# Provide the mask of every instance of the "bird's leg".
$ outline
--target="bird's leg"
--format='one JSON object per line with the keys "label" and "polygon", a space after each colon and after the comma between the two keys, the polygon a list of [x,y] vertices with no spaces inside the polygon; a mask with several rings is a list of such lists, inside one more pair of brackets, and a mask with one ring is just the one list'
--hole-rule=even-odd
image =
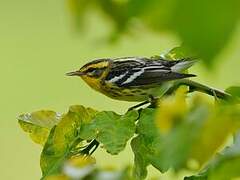
{"label": "bird's leg", "polygon": [[136,109],[140,107],[149,103],[151,104],[147,107],[150,108],[156,108],[157,107],[158,99],[159,101],[160,97],[154,97],[151,95],[150,95],[148,100],[138,104],[134,106],[129,108],[128,111],[130,111],[134,109]]}
{"label": "bird's leg", "polygon": [[148,99],[147,101],[142,102],[129,108],[128,111],[130,111],[138,108],[149,103],[150,103]]}
{"label": "bird's leg", "polygon": [[214,97],[215,101],[215,102],[219,102],[219,100],[216,93],[214,89],[212,89],[212,93]]}
{"label": "bird's leg", "polygon": [[161,99],[157,97],[153,97],[151,94],[149,97],[150,106],[149,104],[148,108],[156,108],[158,103],[158,100]]}

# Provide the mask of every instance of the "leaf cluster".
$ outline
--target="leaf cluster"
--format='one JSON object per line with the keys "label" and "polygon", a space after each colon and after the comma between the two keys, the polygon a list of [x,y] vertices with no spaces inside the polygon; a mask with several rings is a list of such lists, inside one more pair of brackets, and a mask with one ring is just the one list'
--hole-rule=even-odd
{"label": "leaf cluster", "polygon": [[[221,151],[229,137],[239,131],[240,125],[240,112],[239,105],[219,101],[214,104],[204,97],[198,96],[186,97],[187,87],[181,86],[176,92],[170,95],[166,95],[160,99],[156,108],[145,108],[138,110],[131,110],[122,115],[117,114],[111,111],[99,111],[79,105],[71,106],[66,114],[61,114],[51,111],[45,110],[24,114],[19,116],[19,122],[23,130],[29,134],[33,141],[43,146],[40,163],[42,171],[42,179],[104,179],[104,173],[110,173],[116,179],[143,179],[147,177],[147,168],[150,164],[163,173],[171,168],[176,172],[185,169],[199,172],[199,175],[184,178],[187,179],[222,179],[230,177],[239,177],[240,158],[239,135],[234,138],[234,142],[228,147]],[[134,155],[134,166],[132,172],[130,167],[120,171],[99,169],[95,164],[95,160],[91,155],[90,151],[92,147],[88,149],[93,142],[97,142],[110,154],[115,155],[123,151],[129,139]],[[239,95],[239,87],[233,87],[228,90],[237,98]]]}
{"label": "leaf cluster", "polygon": [[104,0],[98,1],[94,0],[90,1],[86,0],[69,0],[72,14],[75,21],[80,29],[84,26],[83,20],[87,18],[87,14],[97,10],[101,12],[113,22],[114,26],[114,30],[113,37],[117,37],[127,31],[129,32],[131,29],[135,29],[134,33],[142,30],[139,25],[140,24],[156,32],[168,31],[177,35],[182,41],[184,46],[185,46],[192,51],[199,57],[203,59],[206,65],[212,65],[214,59],[228,43],[231,39],[239,21],[240,13],[239,14],[240,1],[236,0],[229,0],[213,1],[203,0],[199,1],[185,0]]}
{"label": "leaf cluster", "polygon": [[50,111],[39,111],[28,114],[19,115],[19,122],[24,131],[29,133],[34,142],[43,145],[43,150],[41,156],[41,167],[43,175],[43,178],[62,172],[64,165],[69,159],[83,155],[85,155],[81,151],[88,142],[95,139],[111,154],[117,154],[125,148],[127,141],[135,134],[135,122],[138,117],[137,111],[131,111],[123,115],[119,115],[113,112],[109,111],[98,112],[91,108],[86,108],[77,104],[76,106],[71,106],[66,114],[56,116],[57,113]]}

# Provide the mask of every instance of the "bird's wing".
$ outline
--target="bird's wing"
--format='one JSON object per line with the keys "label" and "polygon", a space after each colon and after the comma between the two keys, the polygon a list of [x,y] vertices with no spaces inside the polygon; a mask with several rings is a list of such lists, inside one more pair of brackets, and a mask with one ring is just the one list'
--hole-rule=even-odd
{"label": "bird's wing", "polygon": [[133,59],[128,58],[128,60],[120,61],[116,63],[115,61],[114,65],[109,73],[106,78],[106,81],[113,83],[120,87],[142,86],[156,84],[161,84],[162,82],[179,79],[196,76],[195,75],[191,74],[184,74],[179,72],[175,72],[175,67],[181,63],[183,64],[187,62],[183,61],[175,61],[157,60],[139,59],[141,58]]}
{"label": "bird's wing", "polygon": [[118,85],[123,87],[130,86],[141,86],[155,84],[161,84],[162,82],[174,80],[181,79],[189,77],[193,77],[196,75],[190,74],[184,74],[170,71],[164,70],[165,71],[160,70],[156,70],[152,71],[144,70],[146,71],[141,71],[137,72],[129,77],[128,79]]}

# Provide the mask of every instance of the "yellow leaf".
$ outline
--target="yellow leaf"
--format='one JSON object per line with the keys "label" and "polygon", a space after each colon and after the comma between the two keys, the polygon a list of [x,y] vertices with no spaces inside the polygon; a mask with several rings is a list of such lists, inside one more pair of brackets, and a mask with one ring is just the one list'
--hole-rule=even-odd
{"label": "yellow leaf", "polygon": [[69,112],[65,115],[63,117],[57,126],[55,132],[53,140],[54,142],[55,150],[60,152],[65,151],[65,149],[69,146],[69,142],[73,142],[72,141],[75,137],[77,132],[81,126],[82,123],[86,123],[92,120],[92,118],[96,115],[97,111],[93,109],[89,108],[85,108],[84,106],[78,105],[74,105],[76,106],[72,106],[69,108]]}
{"label": "yellow leaf", "polygon": [[23,114],[18,117],[19,123],[21,127],[25,132],[29,133],[30,136],[33,141],[38,144],[44,145],[47,138],[52,127],[58,123],[61,117],[61,115],[53,111],[43,110],[39,111],[35,111],[37,112]]}
{"label": "yellow leaf", "polygon": [[192,158],[194,158],[202,165],[207,161],[218,151],[223,147],[232,133],[234,133],[239,127],[240,120],[239,111],[235,109],[237,108],[235,106],[227,105],[224,106],[219,104],[215,105],[216,106],[208,104],[209,116],[204,121],[204,123],[201,132],[198,139],[194,145],[192,151]]}
{"label": "yellow leaf", "polygon": [[185,86],[181,86],[176,92],[175,95],[170,96],[165,98],[159,102],[159,108],[156,114],[156,123],[162,133],[166,133],[170,131],[170,130],[177,121],[182,120],[187,111],[186,95],[187,89]]}

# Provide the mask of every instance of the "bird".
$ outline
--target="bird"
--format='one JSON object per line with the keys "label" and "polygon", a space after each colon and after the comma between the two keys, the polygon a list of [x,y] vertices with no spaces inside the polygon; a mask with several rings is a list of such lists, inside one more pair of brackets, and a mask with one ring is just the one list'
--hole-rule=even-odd
{"label": "bird", "polygon": [[169,89],[174,81],[186,78],[194,77],[197,75],[185,73],[185,71],[189,68],[196,62],[196,58],[185,58],[173,60],[169,60],[160,56],[154,57],[130,57],[110,58],[106,58],[96,59],[91,61],[84,65],[79,69],[72,72],[66,73],[67,76],[76,76],[80,77],[93,89],[113,99],[124,101],[139,102],[146,101],[159,97]]}

